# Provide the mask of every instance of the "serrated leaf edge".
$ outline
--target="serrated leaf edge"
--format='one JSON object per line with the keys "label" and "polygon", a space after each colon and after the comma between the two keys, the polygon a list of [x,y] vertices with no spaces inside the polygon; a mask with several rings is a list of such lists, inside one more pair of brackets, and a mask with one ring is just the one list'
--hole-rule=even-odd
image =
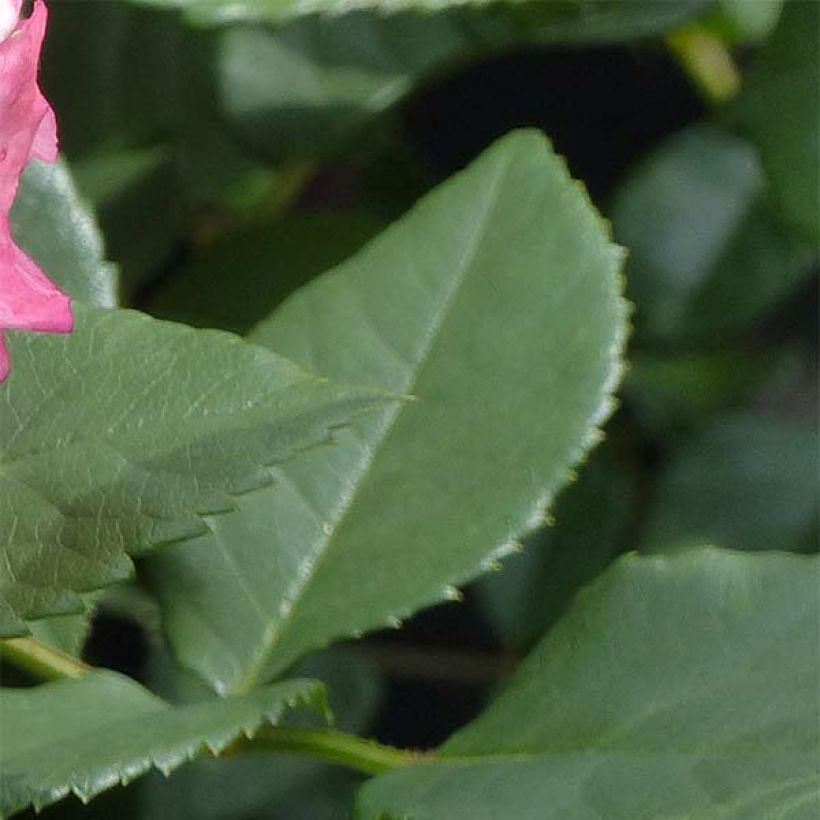
{"label": "serrated leaf edge", "polygon": [[244,738],[250,740],[262,729],[268,726],[275,726],[280,717],[288,710],[298,708],[309,708],[319,713],[329,721],[331,717],[325,687],[320,681],[311,681],[311,687],[284,700],[260,713],[256,718],[240,724],[233,729],[225,730],[166,755],[156,755],[129,765],[121,764],[110,772],[102,775],[87,789],[69,784],[0,811],[0,820],[4,820],[17,812],[30,807],[38,814],[45,808],[73,795],[85,805],[101,793],[117,786],[125,786],[154,769],[167,778],[180,767],[204,755],[218,757],[235,742]]}

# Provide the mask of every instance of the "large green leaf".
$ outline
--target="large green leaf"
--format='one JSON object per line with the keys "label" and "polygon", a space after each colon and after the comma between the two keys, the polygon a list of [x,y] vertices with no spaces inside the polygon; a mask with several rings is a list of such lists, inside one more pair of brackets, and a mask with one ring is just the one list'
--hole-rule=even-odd
{"label": "large green leaf", "polygon": [[267,466],[327,437],[328,430],[375,401],[375,390],[341,387],[310,375],[281,358],[224,333],[197,331],[124,311],[97,311],[77,305],[77,331],[68,337],[10,334],[15,370],[0,390],[0,541],[5,569],[0,579],[0,631],[5,635],[25,632],[22,620],[81,610],[77,593],[110,583],[130,573],[129,557],[158,544],[198,535],[208,528],[200,516],[234,508],[232,496],[270,481]]}
{"label": "large green leaf", "polygon": [[814,243],[820,245],[820,204],[817,193],[820,188],[820,97],[818,93],[818,77],[820,73],[820,4],[811,0],[792,0],[786,2],[778,27],[745,80],[744,90],[737,102],[739,112],[758,147],[773,190],[786,216]]}
{"label": "large green leaf", "polygon": [[729,335],[754,325],[771,307],[790,293],[810,269],[813,255],[809,247],[794,238],[767,201],[765,181],[754,148],[747,142],[711,126],[698,125],[674,136],[632,174],[619,192],[613,207],[614,235],[630,249],[628,272],[629,293],[636,303],[638,331],[657,338],[682,337],[706,341],[712,348],[716,337]]}
{"label": "large green leaf", "polygon": [[320,684],[307,680],[294,680],[266,687],[242,697],[212,700],[175,708],[127,678],[111,672],[98,671],[77,680],[56,682],[31,689],[3,689],[0,693],[0,724],[4,736],[0,749],[0,817],[30,806],[38,809],[73,794],[84,800],[115,786],[126,784],[156,767],[166,775],[198,755],[218,754],[236,739],[253,735],[261,726],[275,723],[287,708],[300,705],[323,708],[323,690]]}
{"label": "large green leaf", "polygon": [[752,555],[703,549],[674,557],[624,558],[579,598],[573,610],[527,659],[508,691],[475,722],[449,739],[431,763],[391,773],[367,784],[361,795],[359,817],[413,820],[526,820],[546,816],[572,820],[719,820],[773,817],[808,820],[820,809],[818,690],[818,559],[788,555]]}
{"label": "large green leaf", "polygon": [[655,502],[643,540],[644,547],[653,550],[670,550],[706,543],[722,547],[766,550],[775,544],[787,549],[806,549],[816,537],[818,519],[817,479],[820,474],[820,442],[815,429],[764,417],[738,416],[724,418],[687,442],[675,455],[671,463],[657,480]]}
{"label": "large green leaf", "polygon": [[80,199],[66,165],[61,161],[54,165],[32,162],[23,175],[20,188],[11,213],[12,227],[16,240],[65,291],[75,298],[104,307],[114,306],[117,301],[117,272],[115,267],[105,261],[102,239],[91,212]]}
{"label": "large green leaf", "polygon": [[149,563],[150,576],[164,608],[164,619],[177,655],[221,690],[244,689],[288,666],[297,656],[336,639],[393,624],[421,607],[458,595],[452,584],[463,584],[515,548],[518,539],[541,524],[552,498],[593,443],[612,406],[626,322],[618,275],[622,257],[585,195],[539,133],[522,131],[500,141],[464,172],[443,185],[353,259],[294,294],[252,337],[325,375],[373,383],[417,399],[338,433],[335,448],[309,453],[274,471],[274,487],[239,499],[242,515],[211,521],[212,533],[182,550],[169,550]]}

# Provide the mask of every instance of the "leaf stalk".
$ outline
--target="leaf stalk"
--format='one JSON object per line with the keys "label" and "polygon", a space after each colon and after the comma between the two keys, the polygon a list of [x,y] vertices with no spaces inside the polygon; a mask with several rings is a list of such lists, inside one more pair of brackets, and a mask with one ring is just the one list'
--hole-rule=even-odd
{"label": "leaf stalk", "polygon": [[368,775],[375,775],[421,762],[430,755],[416,751],[399,749],[342,732],[330,730],[315,730],[292,727],[266,727],[251,739],[240,741],[230,748],[229,754],[287,752],[305,755],[356,770]]}
{"label": "leaf stalk", "polygon": [[29,637],[0,640],[0,659],[7,661],[39,680],[77,679],[90,672],[91,668],[81,660]]}
{"label": "leaf stalk", "polygon": [[739,90],[741,82],[740,74],[729,50],[719,36],[700,26],[693,25],[667,35],[666,40],[668,47],[683,69],[698,88],[707,102],[714,105],[724,103],[736,95]]}

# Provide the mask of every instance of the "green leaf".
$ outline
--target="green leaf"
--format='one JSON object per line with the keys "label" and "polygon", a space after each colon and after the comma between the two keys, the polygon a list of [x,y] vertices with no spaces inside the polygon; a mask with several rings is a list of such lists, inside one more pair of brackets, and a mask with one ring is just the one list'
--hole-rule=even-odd
{"label": "green leaf", "polygon": [[299,705],[323,708],[323,690],[320,684],[307,680],[294,680],[266,687],[243,697],[213,700],[175,708],[127,678],[111,672],[96,671],[78,680],[51,683],[31,689],[0,690],[0,713],[4,739],[0,749],[0,776],[4,785],[0,795],[0,817],[30,806],[39,809],[73,794],[85,801],[105,790],[130,782],[155,767],[167,775],[184,763],[202,754],[218,754],[238,738],[251,736],[262,726],[276,723],[287,708]]}
{"label": "green leaf", "polygon": [[776,544],[785,549],[809,548],[818,523],[817,477],[820,472],[820,441],[815,429],[764,417],[738,416],[725,418],[685,443],[657,480],[655,504],[643,540],[644,547],[653,550],[670,550],[705,543],[723,547],[765,550]]}
{"label": "green leaf", "polygon": [[738,111],[758,148],[773,191],[785,215],[812,242],[820,246],[820,206],[817,195],[820,185],[820,97],[817,90],[817,78],[820,73],[820,43],[816,34],[820,26],[820,3],[792,0],[786,3],[778,26],[746,78],[743,92],[737,101]]}
{"label": "green leaf", "polygon": [[60,161],[52,166],[33,161],[23,175],[20,188],[11,213],[12,228],[15,238],[23,249],[33,257],[55,282],[73,297],[103,307],[113,307],[117,302],[117,270],[113,265],[106,263],[102,239],[91,212],[79,197],[65,162]]}
{"label": "green leaf", "polygon": [[125,311],[97,311],[77,305],[77,331],[68,337],[10,333],[15,370],[0,390],[0,529],[5,571],[0,578],[0,631],[4,635],[25,633],[22,620],[81,611],[78,593],[112,583],[130,574],[129,557],[157,545],[194,536],[208,529],[201,516],[233,509],[233,496],[270,481],[268,466],[327,436],[328,429],[376,402],[376,390],[341,387],[307,374],[281,358],[224,333],[196,331]]}
{"label": "green leaf", "polygon": [[475,590],[483,611],[500,638],[516,650],[528,650],[560,616],[579,588],[588,583],[621,551],[630,515],[634,494],[629,474],[617,460],[612,449],[605,446],[596,450],[588,464],[583,465],[578,482],[566,488],[558,498],[553,515],[555,524],[536,533],[525,545],[521,554],[511,556],[491,574],[477,584]]}
{"label": "green leaf", "polygon": [[515,548],[518,539],[540,525],[553,497],[594,442],[611,408],[626,330],[626,308],[620,294],[621,250],[610,242],[605,225],[540,133],[521,131],[502,140],[466,170],[439,188],[353,259],[294,294],[251,338],[329,376],[373,383],[417,399],[337,434],[335,448],[306,454],[273,471],[274,487],[239,499],[242,515],[210,521],[212,533],[182,550],[168,550],[146,565],[177,657],[223,691],[243,690],[289,666],[300,655],[334,640],[392,624],[424,606],[459,596],[452,585],[465,583]]}
{"label": "green leaf", "polygon": [[638,168],[622,187],[613,206],[613,224],[616,237],[630,249],[628,273],[629,293],[636,303],[639,332],[658,339],[674,337],[704,341],[712,348],[717,336],[727,337],[754,326],[777,302],[784,300],[811,269],[812,249],[795,239],[765,198],[765,181],[754,149],[749,143],[711,126],[700,125],[676,135]]}
{"label": "green leaf", "polygon": [[659,817],[683,820],[744,820],[751,817],[810,818],[820,809],[820,778],[817,767],[818,729],[818,560],[808,556],[736,554],[708,549],[667,557],[625,557],[579,598],[574,608],[527,659],[507,692],[478,719],[446,742],[432,763],[392,772],[367,783],[360,795],[359,818],[379,818],[471,820],[529,820],[545,813],[570,820],[632,820]]}

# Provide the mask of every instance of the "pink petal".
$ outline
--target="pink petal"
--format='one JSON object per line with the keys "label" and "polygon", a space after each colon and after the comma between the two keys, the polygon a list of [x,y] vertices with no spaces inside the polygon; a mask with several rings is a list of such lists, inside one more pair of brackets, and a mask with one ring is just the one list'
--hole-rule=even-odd
{"label": "pink petal", "polygon": [[[49,163],[55,162],[58,156],[58,143],[56,117],[52,109],[47,106],[34,138],[31,149],[31,157]],[[43,102],[48,106],[44,98]]]}
{"label": "pink petal", "polygon": [[0,303],[0,328],[57,333],[63,333],[73,331],[73,322],[70,299],[51,282],[31,259],[9,240],[3,243],[3,228],[0,224]]}
{"label": "pink petal", "polygon": [[3,40],[12,31],[16,28],[19,18],[22,0],[0,0],[0,40]]}
{"label": "pink petal", "polygon": [[[18,20],[13,30],[0,40],[0,382],[9,375],[10,360],[1,331],[10,329],[29,331],[66,333],[74,329],[70,300],[12,240],[9,213],[18,189],[20,176],[32,158],[52,163],[57,158],[57,132],[55,116],[37,84],[40,53],[47,23],[47,10],[43,0],[35,0],[33,14],[26,20]],[[5,21],[9,7],[19,15],[22,0],[0,0]]]}

